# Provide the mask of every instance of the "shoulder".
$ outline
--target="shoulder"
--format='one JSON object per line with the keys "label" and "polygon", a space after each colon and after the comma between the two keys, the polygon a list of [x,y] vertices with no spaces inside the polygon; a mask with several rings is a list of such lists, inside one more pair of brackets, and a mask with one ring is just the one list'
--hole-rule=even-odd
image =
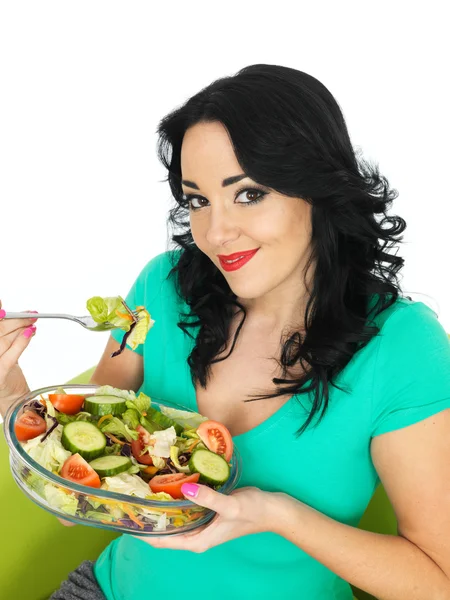
{"label": "shoulder", "polygon": [[139,274],[137,281],[142,284],[146,284],[150,280],[155,284],[158,280],[162,283],[167,280],[173,267],[178,263],[181,253],[179,250],[169,250],[157,255],[147,262]]}
{"label": "shoulder", "polygon": [[156,276],[167,278],[171,270],[178,262],[181,255],[181,250],[170,250],[161,253],[149,260],[140,272],[139,277],[144,280],[149,277]]}
{"label": "shoulder", "polygon": [[387,432],[416,422],[450,406],[450,342],[447,334],[434,311],[425,304],[403,298],[398,300],[381,314],[386,319],[377,337],[380,338],[374,366],[373,408],[373,435]]}
{"label": "shoulder", "polygon": [[378,315],[374,319],[380,328],[379,336],[382,340],[380,346],[380,350],[391,346],[398,347],[402,345],[408,344],[413,341],[416,348],[419,341],[426,346],[431,345],[441,344],[445,347],[449,345],[448,336],[437,315],[429,306],[422,302],[411,300],[405,297],[399,297],[394,304]]}

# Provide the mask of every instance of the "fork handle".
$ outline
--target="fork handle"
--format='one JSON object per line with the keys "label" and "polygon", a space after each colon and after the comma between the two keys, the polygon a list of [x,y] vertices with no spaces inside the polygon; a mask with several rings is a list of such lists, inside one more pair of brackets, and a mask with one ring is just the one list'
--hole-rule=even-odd
{"label": "fork handle", "polygon": [[30,319],[47,318],[60,318],[73,320],[75,318],[71,315],[66,314],[46,313],[40,313],[18,312],[7,312],[3,318],[6,319]]}

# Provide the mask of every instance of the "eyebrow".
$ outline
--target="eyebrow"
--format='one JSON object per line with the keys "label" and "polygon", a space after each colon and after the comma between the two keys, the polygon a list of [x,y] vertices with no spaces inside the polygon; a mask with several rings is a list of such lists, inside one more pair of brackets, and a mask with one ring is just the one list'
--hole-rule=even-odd
{"label": "eyebrow", "polygon": [[[229,177],[223,180],[222,183],[222,187],[226,187],[233,184],[238,182],[245,178],[247,178],[247,174],[241,174],[235,176]],[[182,184],[188,187],[198,190],[200,189],[195,182],[190,181],[186,180],[182,180]]]}

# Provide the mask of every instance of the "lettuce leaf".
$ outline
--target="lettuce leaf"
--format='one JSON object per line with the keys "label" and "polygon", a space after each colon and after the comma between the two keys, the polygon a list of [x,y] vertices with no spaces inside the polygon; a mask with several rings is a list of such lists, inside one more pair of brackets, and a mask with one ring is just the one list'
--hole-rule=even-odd
{"label": "lettuce leaf", "polygon": [[142,478],[136,475],[131,475],[127,473],[122,473],[111,477],[105,477],[101,488],[112,492],[121,493],[142,498],[162,500],[174,500],[169,494],[162,492],[155,494],[150,491],[148,484],[144,482]]}
{"label": "lettuce leaf", "polygon": [[78,507],[78,500],[74,493],[67,493],[50,483],[49,483],[44,486],[44,491],[45,497],[51,507],[58,509],[70,515],[75,515]]}
{"label": "lettuce leaf", "polygon": [[133,390],[125,390],[113,387],[109,385],[104,385],[96,389],[95,395],[105,395],[113,396],[124,399],[128,408],[136,410],[140,414],[147,411],[151,405],[151,398],[142,392],[141,391],[137,397]]}
{"label": "lettuce leaf", "polygon": [[126,404],[128,408],[136,410],[140,415],[144,412],[148,411],[150,407],[151,403],[150,397],[141,392],[138,397],[133,400],[127,400]]}
{"label": "lettuce leaf", "polygon": [[150,455],[152,459],[153,466],[160,470],[164,469],[166,466],[166,460],[153,454],[150,454]]}
{"label": "lettuce leaf", "polygon": [[28,487],[35,491],[39,496],[44,497],[44,486],[46,482],[41,476],[34,473],[30,471],[26,479],[26,483]]}
{"label": "lettuce leaf", "polygon": [[128,331],[133,323],[134,322],[124,305],[124,301],[120,296],[103,298],[99,296],[94,296],[87,300],[86,306],[94,321],[99,324],[107,322],[111,323],[124,330],[124,331]]}
{"label": "lettuce leaf", "polygon": [[128,408],[121,416],[122,419],[126,425],[132,429],[136,429],[139,424],[140,424],[138,411],[133,408]]}
{"label": "lettuce leaf", "polygon": [[142,306],[136,307],[137,317],[136,315],[137,323],[129,313],[125,302],[121,296],[111,297],[105,297],[95,296],[88,299],[86,306],[94,321],[99,324],[107,322],[111,323],[126,332],[130,331],[132,324],[136,323],[125,343],[133,350],[139,345],[144,343],[148,332],[154,323],[148,311]]}
{"label": "lettuce leaf", "polygon": [[129,442],[136,440],[140,437],[137,431],[130,429],[128,425],[127,425],[117,417],[113,417],[113,418],[106,421],[100,426],[100,430],[104,433],[110,433],[117,436],[124,438]]}
{"label": "lettuce leaf", "polygon": [[74,415],[68,415],[59,411],[56,415],[56,418],[59,424],[65,425],[74,421],[92,421],[92,416],[89,412],[82,411]]}
{"label": "lettuce leaf", "polygon": [[46,469],[53,472],[59,472],[65,461],[71,456],[71,452],[65,449],[60,442],[61,438],[63,426],[59,424],[50,435],[43,442],[41,441],[43,436],[39,436],[28,441],[22,444],[23,449],[39,464]]}
{"label": "lettuce leaf", "polygon": [[120,455],[122,447],[121,444],[115,443],[114,443],[113,444],[109,446],[107,445],[104,449],[103,454],[107,456],[110,455]]}
{"label": "lettuce leaf", "polygon": [[133,350],[139,345],[144,343],[148,332],[152,327],[154,325],[155,321],[151,319],[151,315],[142,307],[137,307],[138,314],[137,317],[137,322],[126,342],[127,345]]}
{"label": "lettuce leaf", "polygon": [[136,397],[135,392],[131,390],[130,391],[112,387],[112,386],[108,385],[104,385],[97,388],[94,395],[106,395],[115,396],[126,400],[135,401]]}
{"label": "lettuce leaf", "polygon": [[175,443],[177,437],[176,432],[173,426],[167,429],[158,431],[154,431],[151,435],[151,444],[146,448],[152,456],[163,458],[170,458],[170,449]]}
{"label": "lettuce leaf", "polygon": [[181,426],[186,429],[192,428],[196,428],[203,422],[208,420],[208,418],[201,415],[201,414],[193,412],[181,410],[161,405],[160,408],[161,412],[166,416],[172,419]]}

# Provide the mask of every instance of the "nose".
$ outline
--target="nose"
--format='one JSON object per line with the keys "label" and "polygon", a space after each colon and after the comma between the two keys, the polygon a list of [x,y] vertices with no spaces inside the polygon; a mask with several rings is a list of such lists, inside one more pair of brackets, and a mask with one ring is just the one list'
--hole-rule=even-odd
{"label": "nose", "polygon": [[208,243],[216,247],[226,246],[230,243],[235,241],[239,237],[240,229],[238,224],[225,206],[219,206],[217,203],[215,206],[211,206],[210,215],[206,236]]}

